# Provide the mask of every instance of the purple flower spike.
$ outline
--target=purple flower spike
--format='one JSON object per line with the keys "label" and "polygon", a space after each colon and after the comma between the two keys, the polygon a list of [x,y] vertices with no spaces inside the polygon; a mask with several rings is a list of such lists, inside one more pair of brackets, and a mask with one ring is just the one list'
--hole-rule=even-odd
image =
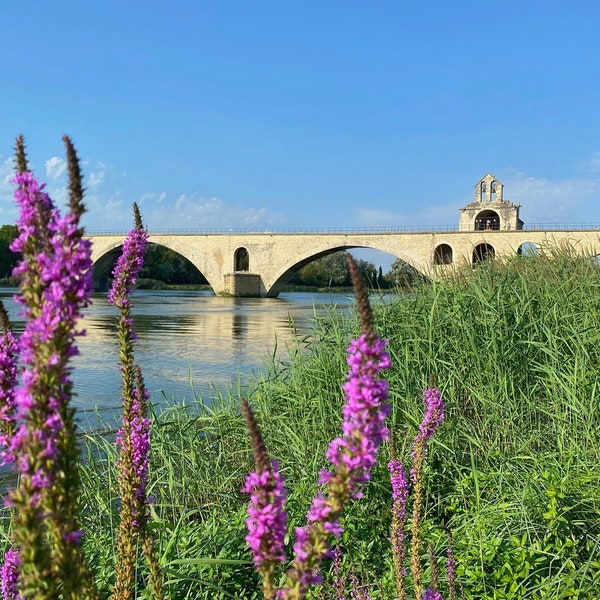
{"label": "purple flower spike", "polygon": [[[425,414],[413,443],[412,450],[412,460],[411,479],[414,485],[414,496],[412,516],[411,565],[414,587],[417,597],[421,596],[422,590],[421,578],[422,570],[420,561],[421,537],[421,524],[423,515],[424,497],[423,487],[424,471],[424,464],[427,454],[428,443],[434,434],[444,418],[444,409],[440,393],[436,388],[426,390],[423,394],[423,401],[425,409]],[[438,596],[429,596],[429,600],[437,600]]]}
{"label": "purple flower spike", "polygon": [[[8,450],[16,456],[31,455],[32,431],[37,430],[35,443],[43,450],[45,458],[57,459],[58,453],[58,435],[65,425],[61,416],[70,398],[71,385],[69,359],[77,353],[73,338],[82,333],[76,330],[77,320],[81,315],[81,309],[89,305],[93,286],[92,277],[91,246],[89,240],[81,239],[82,232],[78,227],[78,215],[72,212],[62,218],[41,183],[29,172],[17,173],[14,180],[17,185],[15,198],[20,208],[19,235],[10,246],[13,251],[22,253],[23,257],[12,273],[20,277],[22,294],[14,298],[23,308],[26,324],[20,339],[21,359],[25,370],[22,376],[23,385],[15,394],[16,417],[20,424]],[[34,487],[49,487],[55,478],[51,469],[44,478],[37,478]],[[34,467],[30,466],[28,476],[32,476]]]}
{"label": "purple flower spike", "polygon": [[248,510],[249,517],[246,521],[248,532],[246,540],[250,548],[257,571],[262,572],[269,563],[278,563],[285,560],[284,538],[287,531],[287,516],[285,508],[287,494],[277,461],[273,460],[271,464],[271,470],[266,470],[261,473],[253,472],[247,476],[243,491],[251,494],[250,503]]}
{"label": "purple flower spike", "polygon": [[425,415],[419,427],[419,432],[415,437],[412,449],[413,467],[411,471],[411,478],[414,484],[418,475],[418,471],[422,465],[426,455],[428,441],[432,438],[444,418],[444,407],[439,390],[434,388],[426,390],[423,394],[423,401],[425,409]]}
{"label": "purple flower spike", "polygon": [[[20,279],[21,294],[15,298],[26,321],[18,345],[21,365],[19,387],[14,386],[14,361],[10,354],[18,350],[6,324],[0,350],[2,401],[1,416],[4,435],[0,441],[7,448],[2,454],[3,460],[12,460],[19,475],[17,487],[9,493],[7,502],[12,507],[13,539],[19,554],[19,585],[23,590],[42,589],[47,596],[55,596],[78,597],[89,584],[81,547],[78,523],[79,501],[78,448],[75,437],[74,410],[69,406],[72,394],[71,358],[78,353],[74,338],[85,333],[77,328],[84,307],[89,306],[93,285],[90,241],[85,239],[78,220],[84,211],[80,176],[75,182],[73,174],[78,169],[76,152],[65,135],[71,194],[68,213],[63,217],[41,183],[27,169],[22,136],[17,141],[17,164],[19,171],[12,180],[17,185],[14,196],[19,208],[18,237],[11,243],[11,249],[22,255],[12,274]],[[8,554],[5,569],[17,563]]]}
{"label": "purple flower spike", "polygon": [[7,311],[0,300],[0,317],[3,327],[3,332],[0,338],[0,464],[3,465],[14,461],[14,457],[8,448],[17,426],[16,419],[16,409],[15,390],[18,379],[18,344],[11,329]]}
{"label": "purple flower spike", "polygon": [[136,227],[128,232],[122,247],[122,252],[117,262],[113,271],[113,283],[109,292],[108,297],[109,302],[121,309],[125,309],[130,307],[130,294],[139,274],[143,267],[145,250],[147,245],[148,233],[142,226],[138,208],[134,203],[134,211],[136,219]]}
{"label": "purple flower spike", "polygon": [[[150,443],[150,430],[151,420],[146,418],[147,406],[147,402],[149,399],[149,393],[145,388],[141,391],[139,387],[134,390],[133,395],[132,415],[131,424],[131,434],[132,467],[138,484],[135,491],[136,499],[141,503],[146,502],[146,487],[149,463]],[[140,392],[144,396],[141,403],[139,398]]]}
{"label": "purple flower spike", "polygon": [[320,475],[320,483],[326,487],[326,493],[316,495],[307,514],[308,526],[296,530],[297,537],[294,547],[295,560],[290,570],[284,588],[278,592],[280,598],[298,598],[304,595],[309,586],[319,584],[321,580],[319,569],[323,559],[331,556],[328,539],[331,534],[339,538],[342,531],[340,520],[344,507],[351,499],[362,497],[364,484],[370,479],[380,444],[390,436],[385,420],[390,411],[387,381],[380,379],[381,372],[392,367],[386,348],[388,341],[380,338],[375,330],[367,293],[355,262],[348,254],[348,266],[353,283],[362,330],[362,334],[349,344],[347,359],[349,369],[343,389],[346,401],[343,411],[342,436],[332,441],[327,452],[327,457],[333,467],[333,473],[324,469]]}
{"label": "purple flower spike", "polygon": [[19,552],[12,548],[5,553],[4,562],[0,570],[0,584],[3,600],[21,600],[22,596],[18,593],[19,567],[21,563]]}
{"label": "purple flower spike", "polygon": [[427,588],[422,597],[422,600],[443,600],[443,598],[440,592],[438,592],[434,591],[429,588]]}
{"label": "purple flower spike", "polygon": [[246,399],[242,398],[240,403],[252,445],[256,470],[247,476],[243,491],[251,494],[250,505],[248,509],[249,517],[246,521],[248,532],[246,540],[250,548],[256,569],[261,577],[264,599],[271,599],[275,591],[275,572],[278,565],[286,559],[284,545],[285,536],[287,532],[287,515],[285,506],[287,495],[277,461],[270,461],[257,421]]}
{"label": "purple flower spike", "polygon": [[346,401],[343,412],[342,435],[332,441],[326,454],[333,468],[332,472],[323,469],[320,475],[320,482],[326,489],[316,495],[307,514],[307,526],[296,528],[296,540],[293,547],[294,561],[287,573],[284,585],[276,590],[273,585],[275,566],[284,559],[283,540],[285,533],[285,494],[275,461],[269,468],[266,450],[255,419],[246,401],[242,398],[242,408],[252,443],[257,471],[247,478],[245,491],[253,493],[250,510],[248,542],[252,549],[255,563],[262,578],[265,600],[275,597],[289,600],[302,598],[310,586],[321,583],[320,567],[323,559],[333,557],[329,542],[330,535],[340,538],[342,530],[340,522],[344,507],[352,498],[361,498],[363,485],[369,481],[380,443],[390,437],[384,420],[389,413],[387,382],[379,378],[381,371],[391,368],[390,358],[385,350],[387,343],[376,334],[367,292],[363,284],[355,261],[348,254],[348,265],[355,292],[362,334],[349,345],[347,361],[350,367],[343,387]]}
{"label": "purple flower spike", "polygon": [[407,504],[409,493],[409,482],[404,468],[401,462],[397,460],[393,460],[388,463],[392,489],[391,532],[390,539],[392,547],[392,555],[394,567],[394,571],[399,598],[405,598],[404,577],[406,573],[405,560],[406,556],[405,535],[407,516]]}
{"label": "purple flower spike", "polygon": [[[369,481],[371,471],[375,463],[379,445],[390,436],[385,420],[389,413],[387,381],[379,379],[380,371],[391,368],[389,356],[385,350],[388,340],[372,339],[372,335],[366,333],[350,343],[347,360],[350,367],[344,389],[346,401],[343,411],[342,437],[334,439],[330,444],[327,456],[337,475],[342,477],[347,483],[351,497],[358,498],[362,496],[361,485]],[[324,470],[321,474],[321,483],[329,483],[335,475]]]}
{"label": "purple flower spike", "polygon": [[163,598],[160,570],[153,539],[148,526],[149,513],[147,495],[147,481],[149,462],[151,421],[147,417],[149,395],[144,383],[140,367],[134,364],[134,341],[136,337],[133,327],[130,296],[138,276],[143,266],[148,234],[143,226],[138,206],[134,203],[133,207],[135,227],[129,231],[122,245],[122,252],[113,271],[113,282],[107,299],[119,309],[118,331],[122,380],[122,427],[118,430],[116,442],[119,448],[117,463],[119,487],[121,500],[120,519],[116,548],[115,585],[113,589],[113,600],[132,600],[140,545],[150,569],[150,582],[153,598]]}
{"label": "purple flower spike", "polygon": [[423,401],[426,411],[424,418],[419,428],[419,435],[423,440],[428,440],[432,437],[444,418],[444,409],[439,390],[433,388],[425,391],[423,395]]}

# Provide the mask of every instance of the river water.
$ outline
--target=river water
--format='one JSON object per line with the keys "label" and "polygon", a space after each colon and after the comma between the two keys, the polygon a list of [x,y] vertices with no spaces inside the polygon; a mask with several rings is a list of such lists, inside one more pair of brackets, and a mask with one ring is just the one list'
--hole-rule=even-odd
{"label": "river water", "polygon": [[[293,338],[294,329],[301,334],[311,330],[315,311],[322,311],[333,304],[349,308],[354,299],[349,294],[282,293],[279,298],[224,298],[205,291],[162,291],[137,290],[132,296],[134,327],[138,338],[135,344],[135,359],[140,366],[153,403],[165,405],[170,401],[190,400],[195,395],[207,401],[230,386],[245,386],[249,376],[265,369],[271,355],[282,357]],[[120,413],[121,383],[118,358],[117,331],[118,314],[116,308],[108,303],[105,294],[96,294],[81,323],[87,334],[76,339],[80,354],[74,358],[74,401],[82,426],[95,428],[100,423],[115,423]],[[18,290],[0,287],[0,296],[18,333],[24,328],[18,306],[13,297]]]}

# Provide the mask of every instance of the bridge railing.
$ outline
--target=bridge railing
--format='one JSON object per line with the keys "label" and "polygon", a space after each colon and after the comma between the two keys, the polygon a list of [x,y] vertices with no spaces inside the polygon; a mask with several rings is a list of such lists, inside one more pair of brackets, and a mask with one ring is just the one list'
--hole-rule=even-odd
{"label": "bridge railing", "polygon": [[[347,234],[375,234],[398,233],[430,233],[459,232],[458,225],[450,226],[446,225],[440,226],[426,225],[422,226],[363,227],[311,228],[262,228],[256,227],[252,228],[176,229],[149,229],[150,235],[206,235],[275,234],[279,235],[310,234],[316,235]],[[544,223],[526,224],[523,229],[529,231],[561,231],[600,230],[600,222],[582,223]],[[127,229],[116,230],[90,230],[85,233],[91,236],[126,235]]]}

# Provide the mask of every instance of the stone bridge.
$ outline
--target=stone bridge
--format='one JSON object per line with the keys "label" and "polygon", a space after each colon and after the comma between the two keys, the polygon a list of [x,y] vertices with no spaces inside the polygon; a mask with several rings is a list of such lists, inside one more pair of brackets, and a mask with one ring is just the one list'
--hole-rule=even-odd
{"label": "stone bridge", "polygon": [[[509,256],[534,250],[542,253],[557,248],[567,248],[580,254],[592,256],[600,254],[600,233],[597,229],[583,230],[505,230],[484,229],[472,231],[398,232],[377,232],[269,233],[231,233],[149,234],[149,242],[169,248],[189,260],[204,276],[217,295],[276,297],[293,274],[306,264],[331,253],[354,248],[371,248],[396,256],[432,279],[450,269],[467,266],[489,258]],[[88,235],[92,242],[95,280],[99,288],[106,285],[111,266],[124,241],[124,234]]]}

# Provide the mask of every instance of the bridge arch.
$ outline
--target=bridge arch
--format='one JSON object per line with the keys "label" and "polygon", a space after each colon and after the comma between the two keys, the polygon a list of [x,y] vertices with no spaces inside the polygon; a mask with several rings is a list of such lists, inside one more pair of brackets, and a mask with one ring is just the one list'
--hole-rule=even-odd
{"label": "bridge arch", "polygon": [[453,263],[453,251],[451,246],[446,243],[442,243],[435,247],[433,261],[434,265],[448,265]]}
{"label": "bridge arch", "polygon": [[495,251],[494,247],[490,244],[486,243],[479,244],[473,249],[472,260],[473,265],[480,263],[487,260],[491,260],[495,258]]}
{"label": "bridge arch", "polygon": [[[93,260],[92,268],[94,275],[94,287],[99,290],[107,290],[110,281],[112,265],[113,265],[121,253],[124,237],[111,240],[108,244],[103,246],[100,252],[95,251],[92,256]],[[220,290],[219,279],[213,275],[210,268],[203,267],[203,263],[198,261],[197,257],[191,248],[183,246],[176,238],[172,236],[172,243],[167,235],[164,240],[164,236],[149,236],[148,243],[166,248],[174,252],[191,263],[206,280],[216,294]]]}
{"label": "bridge arch", "polygon": [[523,243],[518,247],[517,254],[523,256],[534,256],[539,254],[539,247],[535,243],[527,241]]}
{"label": "bridge arch", "polygon": [[314,261],[339,251],[349,251],[355,248],[364,248],[376,250],[390,254],[410,265],[423,275],[429,277],[430,275],[424,272],[416,260],[409,256],[403,253],[393,252],[388,248],[382,247],[375,245],[337,245],[316,250],[312,250],[292,259],[279,270],[271,285],[267,287],[267,297],[277,297],[286,283],[298,270]]}

